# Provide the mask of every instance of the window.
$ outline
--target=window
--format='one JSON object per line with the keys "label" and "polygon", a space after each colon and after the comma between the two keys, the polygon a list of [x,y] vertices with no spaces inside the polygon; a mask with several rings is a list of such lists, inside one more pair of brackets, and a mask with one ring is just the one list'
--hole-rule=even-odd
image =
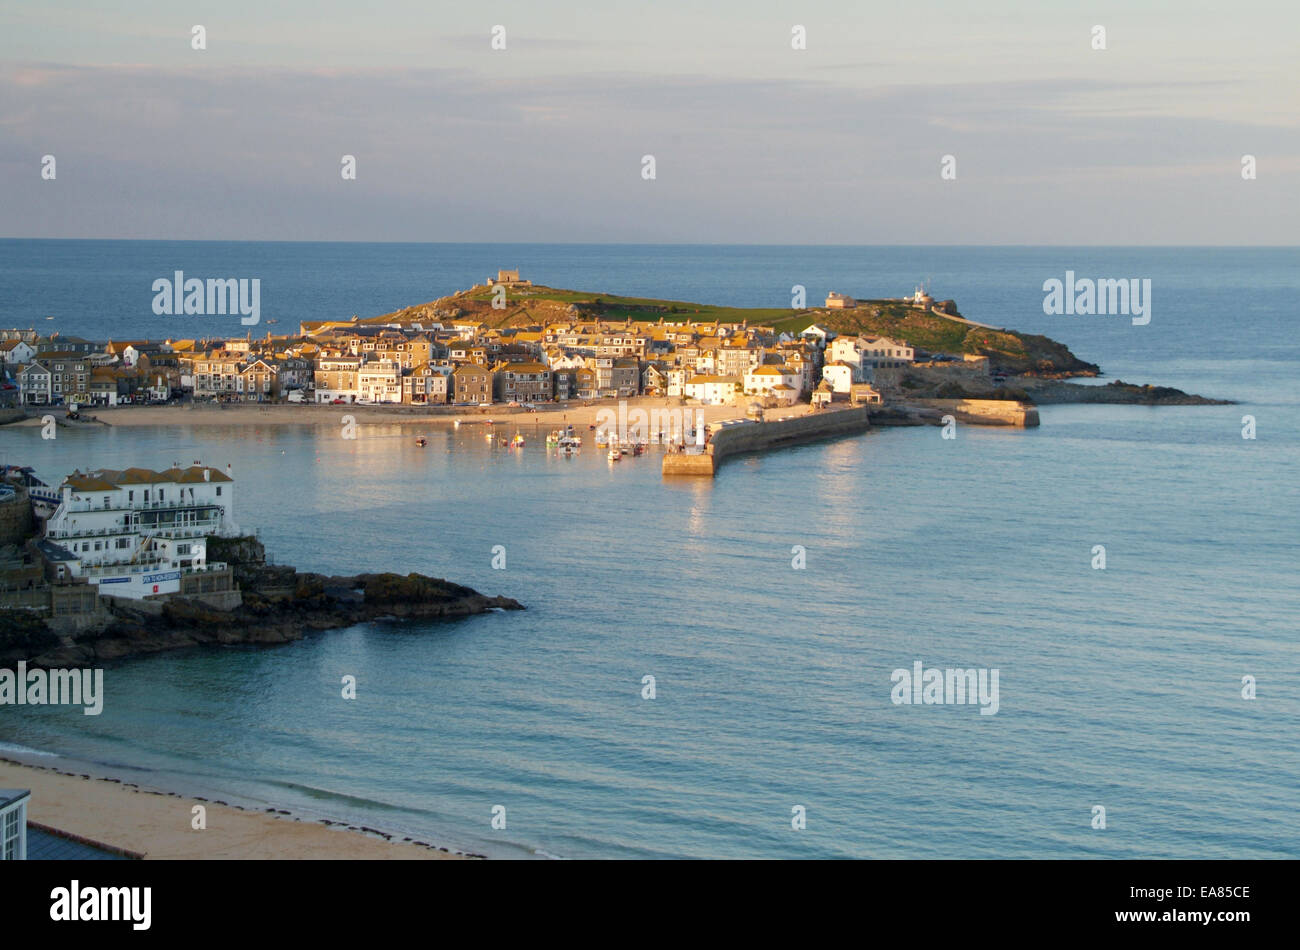
{"label": "window", "polygon": [[21,804],[5,814],[3,828],[0,832],[0,857],[4,860],[16,860],[19,856],[18,851],[22,820],[25,810],[25,804]]}
{"label": "window", "polygon": [[222,487],[218,485],[216,488],[216,496],[219,496],[218,497],[222,495]]}

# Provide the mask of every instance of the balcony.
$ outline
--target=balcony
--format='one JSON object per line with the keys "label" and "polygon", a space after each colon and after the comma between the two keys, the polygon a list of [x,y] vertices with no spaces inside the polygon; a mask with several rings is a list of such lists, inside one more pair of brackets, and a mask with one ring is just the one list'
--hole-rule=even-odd
{"label": "balcony", "polygon": [[74,512],[135,511],[189,509],[211,509],[221,507],[211,501],[192,500],[130,501],[124,506],[112,504],[108,505],[98,504],[84,500],[74,500],[64,503],[64,511]]}

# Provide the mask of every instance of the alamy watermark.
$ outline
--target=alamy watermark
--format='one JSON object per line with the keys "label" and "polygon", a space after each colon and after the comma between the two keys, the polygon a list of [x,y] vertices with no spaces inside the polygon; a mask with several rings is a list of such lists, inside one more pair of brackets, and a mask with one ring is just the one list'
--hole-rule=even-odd
{"label": "alamy watermark", "polygon": [[894,685],[891,691],[891,700],[896,705],[980,705],[980,715],[995,715],[999,709],[999,670],[983,668],[953,669],[924,668],[922,661],[916,660],[911,670],[900,668],[893,671],[891,681]]}
{"label": "alamy watermark", "polygon": [[174,279],[158,278],[151,284],[155,295],[152,306],[154,315],[213,315],[240,314],[242,325],[257,325],[260,321],[260,278],[242,278],[212,279],[185,278],[182,271],[174,271]]}
{"label": "alamy watermark", "polygon": [[19,661],[16,670],[0,669],[0,705],[82,705],[84,715],[100,715],[103,710],[103,669],[27,669],[26,661]]}
{"label": "alamy watermark", "polygon": [[597,439],[615,439],[622,443],[648,442],[654,440],[667,444],[693,441],[700,445],[704,444],[705,424],[702,410],[677,407],[629,408],[625,400],[620,400],[617,411],[607,407],[599,408],[596,414]]}
{"label": "alamy watermark", "polygon": [[1151,318],[1151,279],[1076,278],[1073,270],[1067,270],[1064,281],[1052,277],[1041,285],[1044,292],[1043,311],[1049,315],[1132,315],[1132,325],[1147,325]]}

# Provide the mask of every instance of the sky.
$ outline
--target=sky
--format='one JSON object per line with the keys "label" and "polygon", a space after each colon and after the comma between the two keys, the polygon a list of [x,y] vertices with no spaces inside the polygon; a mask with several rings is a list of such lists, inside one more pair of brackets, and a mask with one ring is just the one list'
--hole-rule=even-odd
{"label": "sky", "polygon": [[[844,0],[524,2],[205,2],[0,2],[0,236],[222,240],[839,244],[1300,245],[1300,5],[1288,2],[865,2]],[[355,156],[356,179],[341,176],[344,155]],[[192,48],[193,26],[205,27],[206,49]],[[805,28],[806,49],[791,48],[796,25]],[[1246,155],[1254,156],[1255,178],[1242,178]],[[504,28],[505,49],[491,48],[497,26]],[[1105,49],[1093,49],[1098,26],[1105,29]],[[654,178],[646,178],[644,156],[654,157]],[[53,155],[54,179],[41,175]]]}

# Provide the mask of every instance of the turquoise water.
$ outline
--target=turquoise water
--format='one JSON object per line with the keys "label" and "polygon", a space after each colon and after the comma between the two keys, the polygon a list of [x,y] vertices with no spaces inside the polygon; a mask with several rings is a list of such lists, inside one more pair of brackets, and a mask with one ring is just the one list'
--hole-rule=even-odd
{"label": "turquoise water", "polygon": [[[991,321],[1049,333],[1118,376],[1242,400],[1224,407],[1044,406],[1039,430],[960,429],[952,442],[931,428],[891,430],[727,462],[715,482],[663,483],[656,455],[612,465],[593,449],[572,460],[548,458],[539,437],[521,453],[494,449],[472,431],[431,430],[427,449],[396,427],[362,427],[355,442],[331,428],[211,427],[63,432],[49,443],[34,429],[0,429],[0,461],[25,461],[52,478],[79,466],[164,465],[193,458],[235,467],[238,522],[258,529],[275,559],[319,572],[422,571],[519,598],[530,609],[445,624],[368,624],[278,648],[192,651],[110,665],[105,714],[95,719],[66,709],[0,708],[0,741],[136,770],[137,779],[348,819],[490,854],[577,857],[1300,857],[1300,725],[1296,540],[1300,522],[1297,349],[1282,336],[1291,312],[1256,300],[1226,310],[1234,282],[1296,289],[1295,252],[1263,252],[1204,300],[1193,291],[1220,281],[1211,251],[1190,262],[1130,249],[1138,263],[1110,273],[1181,273],[1164,322],[1158,281],[1152,325],[1131,329],[1016,311]],[[1000,708],[892,705],[890,673],[914,663],[1000,669]],[[1047,278],[1038,251],[1005,250],[980,285],[1007,288]],[[657,293],[673,295],[672,254],[664,255]],[[1244,413],[1258,417],[1258,440],[1239,437]],[[342,675],[358,677],[358,699],[340,699]],[[1092,545],[1107,546],[1107,570],[1090,569]],[[1258,700],[1240,698],[1245,674],[1258,677]],[[489,828],[495,804],[507,806],[507,829]],[[1107,830],[1091,830],[1091,807],[1106,807]],[[792,806],[807,807],[807,829],[791,830]],[[491,569],[492,546],[506,546],[507,570]],[[791,546],[806,547],[807,569],[791,569]],[[657,699],[640,698],[643,675],[656,676]]]}

